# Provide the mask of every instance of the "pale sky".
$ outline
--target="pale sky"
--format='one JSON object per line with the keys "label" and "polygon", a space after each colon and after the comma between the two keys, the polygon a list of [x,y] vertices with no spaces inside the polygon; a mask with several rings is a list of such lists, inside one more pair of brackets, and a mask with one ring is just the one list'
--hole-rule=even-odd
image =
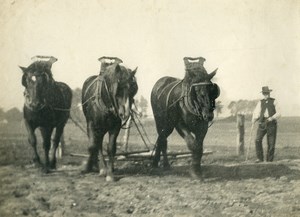
{"label": "pale sky", "polygon": [[97,59],[102,56],[116,56],[122,59],[126,66],[133,69],[138,66],[137,78],[139,85],[139,91],[138,96],[142,95],[149,100],[152,87],[159,78],[166,75],[183,78],[184,74],[183,57],[188,56],[196,57],[201,56],[206,59],[204,65],[209,72],[219,68],[214,80],[221,88],[222,93],[219,99],[226,105],[232,100],[247,99],[251,100],[261,98],[261,87],[268,85],[273,91],[271,96],[276,98],[281,109],[281,113],[286,116],[296,115],[300,116],[300,1],[296,0],[152,0],[88,0],[1,0],[0,11],[0,99],[1,107],[6,110],[14,106],[21,108],[24,102],[21,81],[22,72],[17,65],[28,66],[31,62],[31,57],[38,55],[54,55],[59,61],[53,64],[52,70],[55,80],[67,83],[72,88],[81,87],[86,78],[99,72],[100,64]]}

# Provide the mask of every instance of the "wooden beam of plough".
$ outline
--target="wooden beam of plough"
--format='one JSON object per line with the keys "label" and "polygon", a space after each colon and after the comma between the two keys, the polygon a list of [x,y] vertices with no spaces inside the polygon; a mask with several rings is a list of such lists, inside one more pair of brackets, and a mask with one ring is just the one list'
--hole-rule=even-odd
{"label": "wooden beam of plough", "polygon": [[[121,161],[127,161],[131,160],[136,161],[150,160],[152,156],[152,151],[146,150],[140,150],[142,151],[137,151],[125,153],[117,153],[116,156],[116,160]],[[178,159],[187,158],[191,157],[191,152],[168,152],[167,155],[173,159]],[[80,154],[72,153],[69,155],[79,157],[88,157],[88,155],[84,154]],[[205,151],[204,150],[203,155],[208,155],[214,153],[211,151]],[[107,157],[107,155],[103,155],[106,157]]]}

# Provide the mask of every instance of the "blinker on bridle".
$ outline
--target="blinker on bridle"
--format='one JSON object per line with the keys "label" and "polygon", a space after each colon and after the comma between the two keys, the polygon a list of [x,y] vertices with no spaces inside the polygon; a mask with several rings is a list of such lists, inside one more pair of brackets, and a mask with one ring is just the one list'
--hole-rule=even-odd
{"label": "blinker on bridle", "polygon": [[[33,109],[28,103],[26,99],[30,98],[30,95],[27,90],[29,88],[27,87],[26,86],[24,94],[25,100],[25,104],[27,108],[33,111],[39,111],[43,109],[43,108],[47,106],[46,105],[47,103],[45,98],[43,98],[42,103],[39,109]],[[39,77],[44,76],[45,74],[47,82],[49,81],[49,75],[44,71],[41,73],[40,73],[37,75],[33,73],[33,75],[29,78],[33,81],[36,82],[38,76]]]}
{"label": "blinker on bridle", "polygon": [[212,85],[212,83],[210,82],[205,82],[207,81],[203,82],[200,82],[192,84],[189,89],[189,93],[188,93],[189,95],[193,87],[198,86]]}

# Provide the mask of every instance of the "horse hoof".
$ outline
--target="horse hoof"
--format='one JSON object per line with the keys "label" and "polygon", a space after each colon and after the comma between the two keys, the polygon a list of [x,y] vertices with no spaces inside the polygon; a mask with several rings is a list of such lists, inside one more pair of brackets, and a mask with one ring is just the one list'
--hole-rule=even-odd
{"label": "horse hoof", "polygon": [[113,177],[111,176],[106,176],[106,180],[107,182],[111,182],[115,181]]}
{"label": "horse hoof", "polygon": [[102,169],[100,169],[99,174],[99,176],[106,176],[106,170]]}
{"label": "horse hoof", "polygon": [[42,173],[47,174],[49,174],[50,173],[50,169],[48,168],[42,168]]}
{"label": "horse hoof", "polygon": [[39,167],[43,166],[40,160],[38,159],[33,159],[32,164],[33,162],[34,167],[38,168]]}
{"label": "horse hoof", "polygon": [[152,165],[153,168],[158,168],[159,166],[158,167],[158,162],[153,162]]}
{"label": "horse hoof", "polygon": [[56,168],[56,164],[52,164],[54,163],[50,164],[50,168],[55,170]]}
{"label": "horse hoof", "polygon": [[90,173],[93,171],[90,169],[83,169],[81,172],[81,174],[84,174],[82,175]]}
{"label": "horse hoof", "polygon": [[171,168],[170,164],[164,164],[163,167],[164,170],[167,171],[171,170]]}
{"label": "horse hoof", "polygon": [[190,170],[189,173],[191,178],[194,179],[203,181],[203,177],[201,172],[200,171]]}

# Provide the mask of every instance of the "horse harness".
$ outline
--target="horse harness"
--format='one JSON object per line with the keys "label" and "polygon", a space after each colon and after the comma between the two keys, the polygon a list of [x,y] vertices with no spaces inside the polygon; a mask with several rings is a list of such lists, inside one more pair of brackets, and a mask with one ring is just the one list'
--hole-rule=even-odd
{"label": "horse harness", "polygon": [[[117,114],[117,106],[112,98],[111,94],[110,93],[106,82],[102,75],[98,75],[90,84],[87,88],[84,94],[85,97],[87,93],[92,86],[96,83],[96,89],[94,95],[93,95],[84,102],[81,104],[83,105],[87,103],[91,100],[100,110],[107,113],[112,112],[115,114]],[[109,106],[105,105],[105,104],[101,97],[102,90],[103,84],[108,96],[111,103],[111,106]]]}
{"label": "horse harness", "polygon": [[183,83],[183,81],[184,80],[180,80],[173,82],[168,85],[164,88],[162,90],[158,97],[159,99],[165,90],[171,85],[173,85],[170,89],[167,94],[166,103],[166,111],[173,106],[178,102],[180,102],[186,107],[189,112],[201,119],[204,119],[199,111],[199,109],[198,104],[194,101],[195,107],[193,104],[190,97],[192,88],[195,86],[205,85],[209,85],[212,83],[208,82],[203,82],[195,83],[190,86],[184,85],[185,84],[182,85],[182,89],[180,97],[174,101],[170,106],[169,103],[169,99],[172,92],[179,84]]}
{"label": "horse harness", "polygon": [[[46,99],[44,99],[44,102],[42,106],[37,112],[42,110],[43,109],[47,107],[52,111],[59,111],[66,112],[70,112],[71,109],[69,109],[53,107],[51,104],[47,103]],[[66,100],[65,96],[63,92],[59,86],[55,83],[53,84],[57,87],[61,94],[63,98],[63,102],[67,101]],[[28,103],[26,99],[25,101],[25,105],[29,110],[33,111],[33,110]],[[29,95],[26,89],[25,89],[24,94],[25,99],[28,95]]]}
{"label": "horse harness", "polygon": [[[65,97],[59,86],[57,86],[55,81],[52,77],[51,72],[49,72],[50,74],[46,73],[48,72],[44,72],[38,75],[33,75],[32,78],[34,80],[36,80],[36,77],[39,76],[46,75],[47,81],[51,80],[52,85],[56,86],[61,93],[64,99]],[[46,98],[43,99],[44,102],[42,106],[38,111],[39,111],[45,108],[45,107],[49,107],[52,110],[59,110],[64,111],[67,109],[54,108],[50,105],[47,102]],[[25,98],[25,103],[24,103],[27,108],[32,111],[34,111],[33,110],[28,103],[28,101],[26,99],[29,95],[27,89],[28,88],[26,88],[23,94]]]}

